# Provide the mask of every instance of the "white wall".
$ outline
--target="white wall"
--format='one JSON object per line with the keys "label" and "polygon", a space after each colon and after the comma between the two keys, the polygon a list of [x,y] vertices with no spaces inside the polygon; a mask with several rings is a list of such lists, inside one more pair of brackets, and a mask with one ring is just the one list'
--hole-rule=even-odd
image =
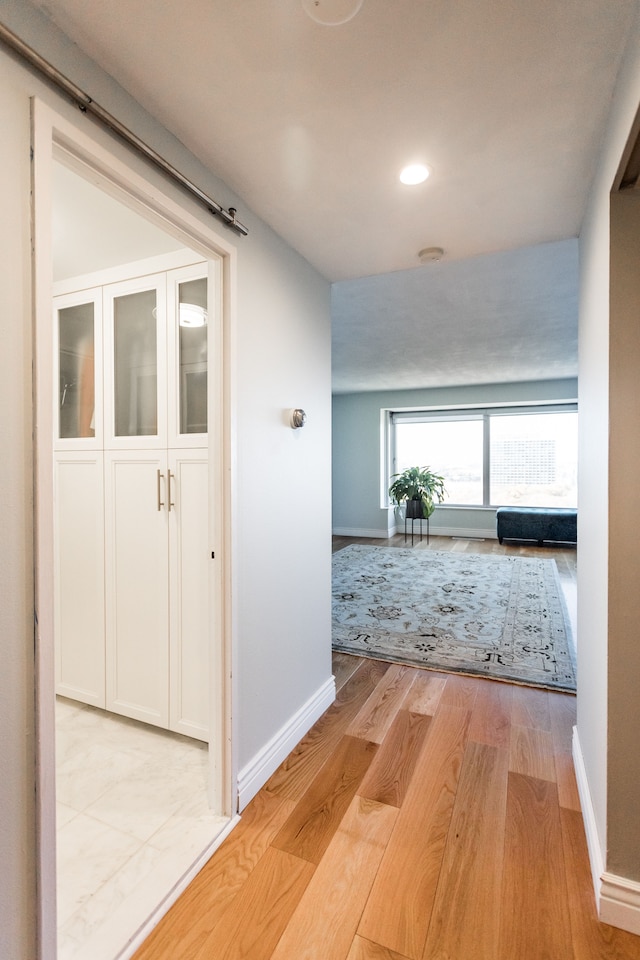
{"label": "white wall", "polygon": [[[239,290],[239,308],[244,320],[239,330],[236,354],[238,394],[237,532],[240,545],[238,581],[244,588],[239,604],[239,661],[241,684],[239,701],[239,763],[241,770],[265,742],[265,733],[273,733],[289,719],[294,705],[301,706],[331,673],[330,614],[331,541],[330,536],[330,384],[329,287],[308,265],[273,236],[269,245],[254,245],[243,253],[249,281]],[[305,427],[292,430],[288,419],[290,410],[301,406],[307,413]]]}
{"label": "white wall", "polygon": [[[631,520],[636,494],[630,495],[629,485],[637,488],[632,471],[638,470],[638,402],[628,403],[637,392],[638,378],[637,305],[637,256],[615,265],[616,289],[610,291],[610,192],[640,101],[640,21],[637,14],[616,87],[605,140],[580,237],[579,401],[580,405],[579,527],[578,604],[580,657],[578,683],[578,738],[586,779],[583,801],[597,890],[602,868],[628,879],[640,880],[640,839],[639,835],[640,777],[637,767],[638,689],[640,667],[637,656],[637,536]],[[612,258],[631,241],[638,250],[638,233],[621,221],[616,224]],[[628,563],[623,582],[612,583]],[[630,579],[636,585],[626,592],[619,590]],[[627,439],[632,449],[624,454]]]}
{"label": "white wall", "polygon": [[[330,326],[329,285],[169,134],[23,0],[0,0],[0,18],[206,191],[226,205],[236,205],[250,236],[236,239],[198,205],[75,109],[5,50],[0,48],[0,155],[3,173],[0,189],[0,286],[2,290],[0,399],[2,442],[3,548],[0,560],[2,590],[1,621],[0,719],[2,726],[0,793],[0,956],[9,960],[32,960],[35,956],[34,674],[33,659],[32,511],[31,424],[30,97],[35,94],[91,134],[184,207],[237,246],[236,303],[231,348],[231,458],[228,474],[233,512],[233,623],[236,645],[234,718],[238,767],[250,763],[318,690],[330,690]],[[300,405],[308,411],[308,426],[294,433],[287,423],[286,411]]]}
{"label": "white wall", "polygon": [[[468,405],[495,402],[517,403],[526,401],[575,399],[578,394],[576,380],[551,380],[527,383],[505,384],[402,391],[387,391],[333,395],[333,531],[337,534],[386,537],[394,528],[394,511],[380,507],[381,473],[381,410],[429,406]],[[435,533],[486,536],[496,535],[495,510],[487,509],[437,507],[431,519],[431,531]]]}

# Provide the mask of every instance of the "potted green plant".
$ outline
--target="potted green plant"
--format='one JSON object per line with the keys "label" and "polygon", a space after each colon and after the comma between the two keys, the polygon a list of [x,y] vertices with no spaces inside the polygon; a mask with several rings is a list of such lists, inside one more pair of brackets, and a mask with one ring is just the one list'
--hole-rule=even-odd
{"label": "potted green plant", "polygon": [[427,519],[432,515],[435,508],[435,501],[442,503],[446,493],[443,477],[431,471],[430,467],[411,467],[398,474],[391,476],[392,482],[389,488],[389,495],[394,503],[399,505],[406,502],[406,518],[422,518]]}

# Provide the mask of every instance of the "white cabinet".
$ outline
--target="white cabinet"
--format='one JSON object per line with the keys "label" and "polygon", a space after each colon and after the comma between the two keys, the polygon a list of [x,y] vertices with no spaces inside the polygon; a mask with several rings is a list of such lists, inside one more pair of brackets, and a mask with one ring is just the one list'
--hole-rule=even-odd
{"label": "white cabinet", "polygon": [[170,647],[170,728],[186,735],[197,737],[207,733],[209,701],[206,677],[208,660],[209,576],[210,553],[206,517],[208,490],[208,473],[207,450],[170,450],[168,460],[168,474],[171,478],[171,488],[167,495],[173,502],[169,513],[170,581],[172,587],[170,605],[170,633],[174,640]]}
{"label": "white cabinet", "polygon": [[160,457],[153,451],[112,451],[105,454],[106,554],[106,633],[109,641],[106,647],[106,709],[196,737],[205,738],[207,727],[208,617],[207,450],[166,450]]}
{"label": "white cabinet", "polygon": [[165,458],[151,451],[110,451],[105,455],[106,579],[106,706],[108,710],[164,727],[169,727],[169,577],[168,528],[166,508],[157,508],[157,479],[161,471],[166,475]]}
{"label": "white cabinet", "polygon": [[54,535],[56,547],[56,591],[55,616],[57,693],[99,707],[105,707],[105,653],[104,582],[105,566],[103,505],[104,501],[103,453],[94,451],[57,452],[55,459],[56,510]]}
{"label": "white cabinet", "polygon": [[207,264],[200,263],[144,276],[129,278],[62,297],[55,303],[59,364],[59,427],[56,445],[56,651],[58,692],[133,718],[206,740],[208,723],[209,587],[207,420]]}

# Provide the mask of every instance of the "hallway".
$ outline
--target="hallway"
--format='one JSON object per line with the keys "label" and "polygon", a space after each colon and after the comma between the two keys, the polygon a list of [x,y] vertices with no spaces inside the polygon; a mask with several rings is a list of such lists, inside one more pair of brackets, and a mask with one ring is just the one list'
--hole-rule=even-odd
{"label": "hallway", "polygon": [[575,697],[510,684],[437,673],[337,654],[333,664],[339,689],[337,699],[243,813],[241,822],[135,955],[135,960],[447,960],[637,960],[640,956],[640,938],[598,923],[571,755]]}

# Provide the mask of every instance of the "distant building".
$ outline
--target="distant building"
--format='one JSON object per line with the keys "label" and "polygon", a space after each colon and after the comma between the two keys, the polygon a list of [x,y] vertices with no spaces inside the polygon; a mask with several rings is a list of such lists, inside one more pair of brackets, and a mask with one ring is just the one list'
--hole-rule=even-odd
{"label": "distant building", "polygon": [[552,439],[530,439],[516,438],[514,439],[497,440],[491,444],[491,466],[492,482],[500,484],[514,483],[523,484],[550,484],[556,482],[556,441]]}

